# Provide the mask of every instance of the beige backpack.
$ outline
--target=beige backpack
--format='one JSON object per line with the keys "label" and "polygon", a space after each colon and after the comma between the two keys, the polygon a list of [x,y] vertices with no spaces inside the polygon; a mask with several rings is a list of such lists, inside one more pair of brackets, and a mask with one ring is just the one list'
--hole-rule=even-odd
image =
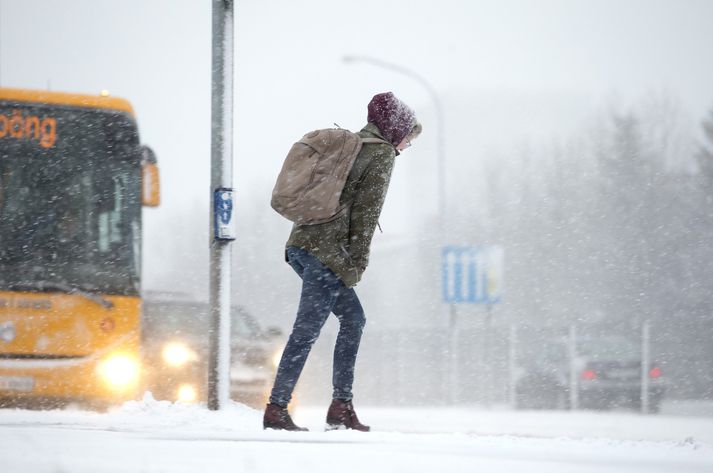
{"label": "beige backpack", "polygon": [[349,204],[340,207],[340,197],[350,171],[364,143],[388,143],[383,140],[375,138],[361,138],[358,134],[342,129],[322,129],[308,133],[292,146],[283,164],[272,193],[271,206],[284,217],[298,224],[306,225],[323,223],[335,219],[345,211]]}

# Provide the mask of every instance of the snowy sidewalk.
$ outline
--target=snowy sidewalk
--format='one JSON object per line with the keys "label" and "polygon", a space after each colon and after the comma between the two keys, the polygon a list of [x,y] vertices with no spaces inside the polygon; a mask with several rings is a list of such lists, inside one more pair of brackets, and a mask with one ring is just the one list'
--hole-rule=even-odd
{"label": "snowy sidewalk", "polygon": [[[502,435],[549,438],[565,437],[575,439],[593,438],[637,441],[642,440],[681,443],[703,443],[713,448],[713,416],[695,416],[693,409],[707,410],[707,405],[701,407],[693,405],[688,408],[685,415],[662,414],[658,415],[643,415],[630,411],[516,411],[499,408],[489,410],[481,407],[399,408],[376,408],[364,407],[358,409],[359,418],[365,423],[375,426],[376,430],[418,433],[459,433],[485,436]],[[293,416],[298,424],[308,426],[310,430],[323,428],[325,407],[299,407]],[[675,413],[674,407],[668,410]]]}
{"label": "snowy sidewalk", "polygon": [[196,406],[176,405],[146,399],[142,402],[128,403],[119,410],[105,414],[76,411],[33,412],[18,410],[0,410],[0,455],[3,473],[69,472],[73,473],[132,472],[334,472],[507,472],[548,473],[645,471],[649,473],[713,472],[713,418],[661,416],[643,416],[632,413],[511,412],[456,408],[400,409],[360,408],[360,418],[374,427],[374,432],[322,432],[324,409],[300,407],[295,414],[296,421],[315,430],[303,433],[262,431],[260,412],[235,404],[218,413]]}

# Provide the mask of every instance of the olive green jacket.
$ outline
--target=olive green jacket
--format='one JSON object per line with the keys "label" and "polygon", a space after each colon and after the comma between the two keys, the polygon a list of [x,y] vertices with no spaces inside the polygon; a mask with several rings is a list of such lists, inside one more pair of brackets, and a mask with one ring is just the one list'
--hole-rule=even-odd
{"label": "olive green jacket", "polygon": [[[326,223],[311,225],[294,225],[286,246],[295,246],[306,250],[333,271],[347,287],[352,287],[359,282],[368,264],[371,241],[383,206],[395,160],[396,151],[394,146],[385,142],[364,144],[350,172],[340,199],[342,205],[352,202],[347,211],[335,219]],[[369,123],[358,134],[363,138],[377,138],[385,140],[376,125]]]}

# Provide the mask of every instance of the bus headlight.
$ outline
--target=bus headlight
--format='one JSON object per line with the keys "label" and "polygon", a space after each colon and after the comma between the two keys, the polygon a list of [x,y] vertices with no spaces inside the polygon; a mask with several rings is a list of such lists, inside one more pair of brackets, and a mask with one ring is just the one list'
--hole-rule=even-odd
{"label": "bus headlight", "polygon": [[180,342],[173,342],[165,345],[162,352],[163,360],[169,365],[175,367],[180,367],[191,361],[195,360],[197,357],[196,353],[185,344]]}
{"label": "bus headlight", "polygon": [[138,382],[140,368],[137,360],[131,356],[123,354],[115,354],[104,360],[98,366],[98,372],[107,384],[116,389],[123,389],[134,385]]}

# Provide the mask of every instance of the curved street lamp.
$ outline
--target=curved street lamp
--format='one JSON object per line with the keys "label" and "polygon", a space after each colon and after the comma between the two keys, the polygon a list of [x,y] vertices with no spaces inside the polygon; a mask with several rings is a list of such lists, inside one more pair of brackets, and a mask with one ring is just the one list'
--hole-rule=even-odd
{"label": "curved street lamp", "polygon": [[438,95],[432,85],[419,74],[405,67],[368,56],[350,55],[343,56],[343,61],[347,63],[355,63],[360,62],[385,69],[410,77],[425,88],[434,105],[437,120],[436,139],[437,143],[438,187],[438,215],[439,229],[442,234],[446,218],[445,168],[445,153],[444,149],[445,145],[443,108]]}
{"label": "curved street lamp", "polygon": [[[409,77],[424,87],[433,103],[435,109],[437,121],[436,137],[437,145],[437,160],[438,170],[437,175],[438,183],[438,213],[437,217],[438,227],[438,241],[443,244],[447,220],[446,215],[445,166],[445,144],[443,107],[438,95],[432,85],[419,74],[405,67],[368,56],[347,55],[342,58],[345,63],[363,63],[389,70]],[[456,320],[456,313],[455,306],[450,304],[449,342],[451,358],[450,363],[450,381],[449,398],[451,404],[455,404],[456,398],[455,392],[458,385],[458,370]]]}

